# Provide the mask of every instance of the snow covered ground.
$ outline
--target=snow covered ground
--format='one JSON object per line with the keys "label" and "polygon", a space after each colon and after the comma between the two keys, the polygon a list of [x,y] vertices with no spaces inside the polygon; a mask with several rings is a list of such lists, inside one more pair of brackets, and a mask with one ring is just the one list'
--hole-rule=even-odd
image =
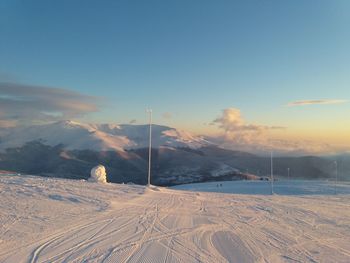
{"label": "snow covered ground", "polygon": [[[275,194],[284,195],[332,195],[336,193],[339,194],[350,194],[350,182],[339,182],[335,185],[334,181],[299,180],[283,180],[281,181],[275,181],[273,185],[273,190]],[[222,193],[242,194],[271,195],[271,181],[248,181],[229,181],[217,182],[199,183],[179,185],[171,188],[176,189],[194,191],[215,192]]]}
{"label": "snow covered ground", "polygon": [[100,184],[82,181],[21,176],[0,176],[0,191],[1,195],[0,210],[0,262],[240,262],[350,262],[350,195],[345,194],[333,195],[244,195],[185,191],[154,187],[150,189],[140,186],[132,185]]}

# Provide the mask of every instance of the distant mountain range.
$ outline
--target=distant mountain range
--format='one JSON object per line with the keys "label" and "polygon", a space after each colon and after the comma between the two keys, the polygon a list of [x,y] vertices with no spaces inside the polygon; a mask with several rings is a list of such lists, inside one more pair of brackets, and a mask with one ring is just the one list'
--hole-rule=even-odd
{"label": "distant mountain range", "polygon": [[[26,142],[33,141],[40,141],[44,144],[52,146],[63,144],[65,149],[70,150],[118,151],[123,151],[131,149],[148,147],[149,125],[126,125],[104,124],[85,124],[67,120],[44,125],[36,125],[28,127],[19,127],[0,130],[1,141],[0,146],[0,150],[10,148],[23,146]],[[157,125],[153,125],[152,130],[152,145],[156,148],[161,146],[174,147],[200,148],[211,144],[203,138],[192,135],[184,131],[180,131],[169,127]]]}
{"label": "distant mountain range", "polygon": [[[37,175],[83,179],[87,178],[92,167],[98,164],[106,166],[109,182],[132,182],[142,184],[146,183],[147,169],[149,125],[84,124],[72,121],[61,121],[55,123],[25,127],[0,129],[0,170],[4,170]],[[202,137],[192,135],[187,132],[164,126],[153,125],[152,132],[153,147],[152,176],[152,183],[160,185],[171,185],[185,183],[220,180],[254,179],[268,176],[270,172],[270,161],[268,157],[263,157],[244,152],[223,149]],[[291,176],[295,178],[333,178],[333,161],[327,158],[310,156],[306,157],[279,157],[274,159],[276,176],[287,176],[287,168],[290,168]]]}

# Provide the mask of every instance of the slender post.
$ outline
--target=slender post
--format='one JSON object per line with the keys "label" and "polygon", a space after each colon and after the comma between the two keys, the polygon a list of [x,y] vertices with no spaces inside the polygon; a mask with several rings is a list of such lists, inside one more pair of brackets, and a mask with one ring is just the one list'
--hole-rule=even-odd
{"label": "slender post", "polygon": [[288,176],[288,180],[290,180],[290,168],[287,168]]}
{"label": "slender post", "polygon": [[151,160],[152,142],[152,109],[147,109],[146,111],[149,115],[149,147],[148,170],[148,181],[147,185],[150,186],[151,184]]}
{"label": "slender post", "polygon": [[271,150],[271,194],[274,194],[274,182],[273,167],[273,153]]}
{"label": "slender post", "polygon": [[335,167],[335,186],[334,184],[335,196],[337,193],[337,188],[338,174],[338,166],[337,161],[334,161]]}

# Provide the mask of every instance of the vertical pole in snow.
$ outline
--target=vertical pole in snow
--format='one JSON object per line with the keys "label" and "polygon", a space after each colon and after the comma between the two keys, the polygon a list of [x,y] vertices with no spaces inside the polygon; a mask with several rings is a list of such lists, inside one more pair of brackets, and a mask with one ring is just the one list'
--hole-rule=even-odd
{"label": "vertical pole in snow", "polygon": [[273,153],[271,150],[271,194],[274,194],[274,182],[273,167]]}
{"label": "vertical pole in snow", "polygon": [[338,174],[338,168],[337,161],[334,161],[335,167],[335,185],[334,186],[335,194],[337,194],[337,188]]}
{"label": "vertical pole in snow", "polygon": [[149,115],[149,147],[148,170],[148,181],[147,185],[150,186],[151,184],[151,160],[152,142],[152,109],[147,109],[146,111]]}

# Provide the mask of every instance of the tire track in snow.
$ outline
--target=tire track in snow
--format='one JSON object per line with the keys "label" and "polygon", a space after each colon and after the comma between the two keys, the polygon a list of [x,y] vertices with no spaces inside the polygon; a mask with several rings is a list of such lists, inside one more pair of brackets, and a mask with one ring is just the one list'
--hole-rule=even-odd
{"label": "tire track in snow", "polygon": [[135,247],[131,252],[122,262],[125,263],[129,261],[134,255],[137,250],[140,249],[144,242],[149,236],[154,227],[155,222],[158,216],[158,206],[157,203],[153,212],[152,211],[152,215],[153,217],[152,222],[146,229],[141,239],[135,243]]}
{"label": "tire track in snow", "polygon": [[[53,235],[42,244],[40,245],[31,252],[31,254],[30,258],[28,262],[32,263],[37,262],[39,257],[43,250],[61,238],[69,239],[70,236],[71,238],[73,234],[66,236],[67,233],[78,232],[82,231],[83,230],[88,229],[96,225],[100,226],[100,224],[106,222],[106,224],[100,229],[102,230],[106,228],[110,223],[111,225],[112,220],[107,216],[107,218],[103,219],[99,219],[95,218],[94,221],[86,224],[81,224],[57,233]],[[84,246],[84,242],[83,244],[79,244],[75,246],[68,250],[69,251],[79,246]],[[99,238],[97,231],[91,238]],[[124,228],[132,223],[132,222],[129,221],[128,223],[122,226],[122,228]],[[124,211],[126,209],[124,208],[117,211],[116,212],[120,213]],[[28,247],[28,244],[27,246],[24,247]],[[92,241],[94,240],[89,240]]]}

